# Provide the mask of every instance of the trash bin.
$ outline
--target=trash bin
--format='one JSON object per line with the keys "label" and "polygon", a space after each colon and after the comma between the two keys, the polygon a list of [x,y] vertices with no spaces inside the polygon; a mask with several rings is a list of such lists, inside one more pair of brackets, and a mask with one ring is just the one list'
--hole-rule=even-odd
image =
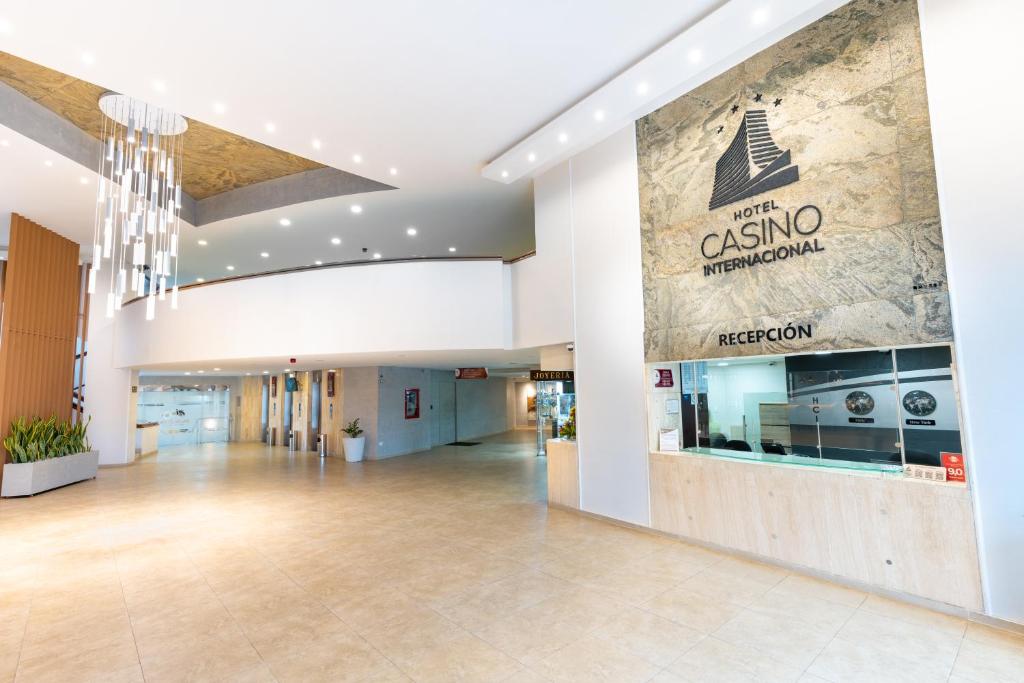
{"label": "trash bin", "polygon": [[288,451],[296,451],[295,435],[294,431],[288,431]]}
{"label": "trash bin", "polygon": [[320,458],[327,457],[328,453],[327,442],[327,435],[322,433],[317,435],[317,448]]}

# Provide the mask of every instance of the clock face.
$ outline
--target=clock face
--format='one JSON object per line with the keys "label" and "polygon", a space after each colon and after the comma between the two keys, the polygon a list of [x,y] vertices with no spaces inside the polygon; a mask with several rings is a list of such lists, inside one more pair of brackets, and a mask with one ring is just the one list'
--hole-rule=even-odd
{"label": "clock face", "polygon": [[905,410],[909,413],[917,417],[923,417],[931,414],[936,410],[937,404],[936,398],[928,392],[921,390],[914,390],[909,392],[903,397],[902,404]]}
{"label": "clock face", "polygon": [[871,413],[875,406],[875,402],[871,395],[862,391],[853,391],[846,396],[845,403],[847,410],[851,413],[858,416],[863,416]]}

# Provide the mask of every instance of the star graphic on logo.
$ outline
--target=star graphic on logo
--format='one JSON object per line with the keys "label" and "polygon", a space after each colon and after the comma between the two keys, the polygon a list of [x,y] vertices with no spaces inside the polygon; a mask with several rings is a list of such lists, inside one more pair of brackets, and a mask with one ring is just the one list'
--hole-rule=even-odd
{"label": "star graphic on logo", "polygon": [[775,98],[773,105],[777,107],[781,105],[782,101],[782,99],[780,98]]}
{"label": "star graphic on logo", "polygon": [[735,113],[738,111],[739,107],[739,105],[737,104],[735,104],[731,107],[730,112],[731,113]]}
{"label": "star graphic on logo", "polygon": [[754,98],[755,103],[756,102],[761,102],[763,97],[763,93],[757,93]]}

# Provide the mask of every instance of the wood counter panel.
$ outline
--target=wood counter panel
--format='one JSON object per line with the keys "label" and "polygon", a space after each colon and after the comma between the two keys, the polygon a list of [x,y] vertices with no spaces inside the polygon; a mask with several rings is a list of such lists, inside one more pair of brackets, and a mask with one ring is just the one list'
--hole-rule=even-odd
{"label": "wood counter panel", "polygon": [[575,509],[579,509],[579,467],[576,442],[557,439],[549,439],[546,444],[548,502]]}
{"label": "wood counter panel", "polygon": [[978,611],[983,608],[970,492],[967,488],[877,475],[742,462],[709,457],[651,452],[650,457],[652,527],[658,530],[895,591]]}

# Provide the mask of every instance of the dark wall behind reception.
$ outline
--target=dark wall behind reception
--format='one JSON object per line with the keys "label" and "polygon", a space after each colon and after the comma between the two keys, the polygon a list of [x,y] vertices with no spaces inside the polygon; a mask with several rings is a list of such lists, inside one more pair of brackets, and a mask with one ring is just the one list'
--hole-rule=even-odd
{"label": "dark wall behind reception", "polygon": [[912,0],[856,0],[637,122],[647,361],[659,361],[821,349],[884,346],[952,340],[916,2]]}

